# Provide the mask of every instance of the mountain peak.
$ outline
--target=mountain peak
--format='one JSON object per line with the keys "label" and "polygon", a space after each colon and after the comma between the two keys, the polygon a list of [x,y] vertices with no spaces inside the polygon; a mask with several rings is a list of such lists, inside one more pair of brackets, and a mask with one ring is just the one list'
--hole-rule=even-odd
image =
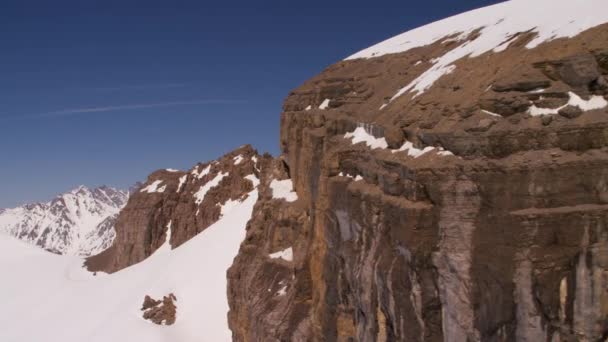
{"label": "mountain peak", "polygon": [[0,230],[28,242],[55,253],[86,256],[100,252],[109,246],[114,238],[113,221],[120,210],[126,203],[128,196],[126,192],[106,186],[101,186],[92,190],[86,186],[82,185],[70,191],[59,195],[48,202],[28,204],[14,208],[0,211]]}

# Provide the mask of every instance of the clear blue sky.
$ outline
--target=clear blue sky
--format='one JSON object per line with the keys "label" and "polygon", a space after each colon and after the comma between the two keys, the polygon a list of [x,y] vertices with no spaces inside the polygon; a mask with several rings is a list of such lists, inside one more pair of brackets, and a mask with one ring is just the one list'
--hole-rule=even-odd
{"label": "clear blue sky", "polygon": [[188,168],[197,162],[212,159],[245,143],[251,143],[257,150],[278,154],[279,117],[283,100],[288,92],[329,65],[361,49],[414,27],[467,10],[499,2],[490,0],[358,1],[161,1],[5,1],[0,2],[0,146],[2,154],[0,170],[0,209],[31,201],[45,200],[81,184],[95,186],[104,184],[125,188],[159,168]]}

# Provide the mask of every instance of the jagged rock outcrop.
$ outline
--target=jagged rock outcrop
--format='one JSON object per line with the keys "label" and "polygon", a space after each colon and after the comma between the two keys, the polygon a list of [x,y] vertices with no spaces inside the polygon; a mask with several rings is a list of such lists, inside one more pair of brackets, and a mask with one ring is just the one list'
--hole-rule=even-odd
{"label": "jagged rock outcrop", "polygon": [[10,209],[0,210],[0,232],[5,232],[17,238],[57,254],[88,256],[96,254],[108,248],[112,243],[115,237],[114,222],[118,213],[126,203],[129,196],[127,192],[104,186],[93,189],[81,186],[71,191],[57,196],[51,201],[44,203],[34,203]]}
{"label": "jagged rock outcrop", "polygon": [[[391,39],[332,66],[288,95],[281,118],[281,158],[267,165],[261,181],[260,196],[240,252],[229,272],[230,324],[235,341],[601,341],[608,338],[608,108],[607,70],[608,26],[607,3],[594,0],[582,2],[540,0],[531,2],[515,0],[436,23]],[[298,199],[274,196],[273,181],[291,179]]]}
{"label": "jagged rock outcrop", "polygon": [[144,301],[142,305],[141,311],[143,311],[143,318],[152,322],[158,325],[172,325],[176,322],[177,307],[175,303],[177,301],[177,297],[172,293],[168,294],[170,295],[164,296],[162,300],[155,300],[147,295],[144,297]]}
{"label": "jagged rock outcrop", "polygon": [[169,245],[175,249],[214,223],[220,218],[225,207],[230,205],[232,201],[242,200],[257,185],[259,173],[259,164],[271,156],[259,156],[251,146],[247,145],[239,148],[214,161],[198,164],[187,172],[172,170],[160,170],[151,174],[145,184],[131,196],[127,204],[116,219],[116,237],[112,246],[103,252],[87,259],[86,264],[89,270],[112,273],[144,260],[160,247],[169,236]]}

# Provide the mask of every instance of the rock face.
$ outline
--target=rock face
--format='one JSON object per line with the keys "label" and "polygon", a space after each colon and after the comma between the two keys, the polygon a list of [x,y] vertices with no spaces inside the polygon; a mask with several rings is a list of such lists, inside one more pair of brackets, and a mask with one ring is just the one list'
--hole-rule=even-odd
{"label": "rock face", "polygon": [[0,211],[0,230],[25,241],[57,254],[88,256],[99,253],[111,245],[115,237],[114,224],[117,214],[126,203],[128,198],[128,193],[123,191],[104,186],[93,189],[82,186],[72,191],[58,196],[48,203],[36,203]]}
{"label": "rock face", "polygon": [[247,145],[227,154],[220,159],[207,163],[198,164],[187,172],[172,170],[160,170],[151,174],[145,184],[131,196],[125,208],[121,211],[116,220],[116,238],[112,246],[103,252],[87,259],[86,264],[90,271],[101,271],[112,273],[139,262],[148,257],[164,243],[168,234],[171,247],[176,248],[214,223],[221,217],[223,209],[234,201],[244,198],[258,183],[259,165],[270,156],[260,157],[251,146]]}
{"label": "rock face", "polygon": [[[608,93],[606,86],[608,39],[608,2],[591,0],[583,2],[538,0],[533,2],[512,1],[439,22],[391,39],[330,67],[289,94],[281,118],[281,157],[264,166],[259,190],[260,196],[238,257],[229,272],[229,321],[235,341],[601,341],[608,337]],[[275,184],[290,179],[297,196],[280,196]]]}
{"label": "rock face", "polygon": [[175,304],[177,300],[176,296],[172,293],[163,297],[163,300],[155,300],[146,294],[141,310],[143,313],[143,318],[152,322],[158,325],[172,325],[175,323],[176,319],[177,308]]}

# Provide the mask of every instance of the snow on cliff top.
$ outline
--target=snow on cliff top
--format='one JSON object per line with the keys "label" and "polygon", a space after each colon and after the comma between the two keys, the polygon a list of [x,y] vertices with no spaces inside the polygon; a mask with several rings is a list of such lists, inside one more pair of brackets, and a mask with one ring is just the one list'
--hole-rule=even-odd
{"label": "snow on cliff top", "polygon": [[[407,92],[416,92],[415,97],[432,86],[435,81],[454,70],[454,62],[466,56],[475,57],[490,51],[499,52],[506,49],[518,33],[531,31],[536,33],[536,37],[525,46],[530,49],[550,40],[567,37],[573,37],[586,30],[608,22],[608,0],[512,0],[503,3],[471,11],[423,26],[396,36],[359,52],[347,58],[347,60],[378,57],[388,54],[405,52],[411,49],[431,44],[450,35],[450,41],[463,41],[459,45],[442,56],[432,60],[433,66],[415,80],[398,91],[393,97],[391,101]],[[474,40],[465,40],[471,33],[479,29],[481,34]]]}
{"label": "snow on cliff top", "polygon": [[359,52],[346,59],[351,59],[376,57],[388,54],[404,52],[414,48],[430,44],[444,37],[454,34],[459,34],[461,39],[476,29],[483,28],[475,46],[470,53],[474,56],[479,55],[496,48],[503,49],[507,46],[500,46],[513,34],[533,30],[538,36],[527,44],[527,48],[533,48],[546,41],[564,37],[573,37],[586,30],[604,23],[608,22],[608,1],[604,0],[513,0],[470,11],[420,27],[396,36]]}

